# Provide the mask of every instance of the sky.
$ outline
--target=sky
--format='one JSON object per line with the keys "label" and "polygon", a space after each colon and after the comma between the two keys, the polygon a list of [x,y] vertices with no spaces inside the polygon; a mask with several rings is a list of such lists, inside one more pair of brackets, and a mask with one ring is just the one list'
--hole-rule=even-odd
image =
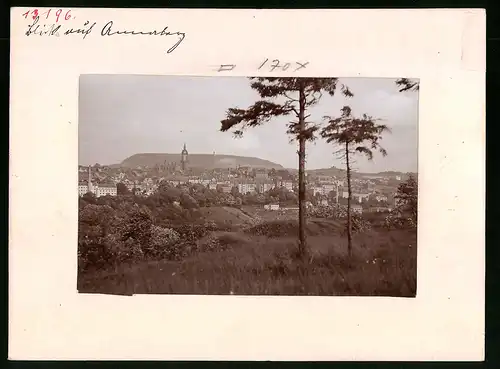
{"label": "sky", "polygon": [[[296,142],[291,143],[286,131],[286,125],[293,117],[276,118],[261,126],[248,129],[241,138],[237,139],[229,132],[220,132],[220,123],[229,107],[246,108],[259,99],[258,94],[251,89],[247,78],[239,77],[144,76],[136,75],[82,75],[80,79],[79,102],[79,165],[89,165],[97,163],[104,165],[116,164],[137,153],[180,153],[185,142],[189,153],[238,155],[256,157],[272,161],[287,168],[297,168],[298,162]],[[324,95],[319,103],[309,110],[310,120],[322,124],[324,115],[339,117],[341,108],[346,105],[350,106],[354,115],[366,114],[378,118],[392,130],[384,135],[381,144],[389,153],[385,158],[376,153],[372,162],[360,156],[355,159],[354,169],[363,172],[397,171],[408,172],[417,172],[418,92],[399,92],[394,79],[360,78],[339,78],[339,82],[347,85],[354,94],[353,98],[346,98],[339,93],[332,97]],[[344,164],[335,154],[338,148],[320,139],[307,144],[307,169],[329,168],[333,166],[341,168]]]}

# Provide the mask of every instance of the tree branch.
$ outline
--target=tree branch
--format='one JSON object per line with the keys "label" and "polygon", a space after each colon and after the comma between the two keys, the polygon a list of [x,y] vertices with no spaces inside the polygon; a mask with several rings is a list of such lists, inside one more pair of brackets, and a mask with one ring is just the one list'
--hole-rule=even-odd
{"label": "tree branch", "polygon": [[291,101],[296,102],[300,101],[299,100],[291,97],[289,96],[287,96],[289,95],[285,92],[282,94],[288,99]]}
{"label": "tree branch", "polygon": [[229,108],[226,114],[226,119],[222,120],[220,130],[224,132],[236,127],[240,126],[241,128],[234,132],[240,136],[243,128],[252,127],[260,125],[268,121],[273,117],[287,115],[293,110],[289,107],[291,106],[277,104],[263,100],[257,102],[246,110],[237,108]]}
{"label": "tree branch", "polygon": [[397,80],[396,79],[396,84],[400,87],[399,92],[410,91],[419,91],[419,81],[411,80],[407,78],[401,78]]}

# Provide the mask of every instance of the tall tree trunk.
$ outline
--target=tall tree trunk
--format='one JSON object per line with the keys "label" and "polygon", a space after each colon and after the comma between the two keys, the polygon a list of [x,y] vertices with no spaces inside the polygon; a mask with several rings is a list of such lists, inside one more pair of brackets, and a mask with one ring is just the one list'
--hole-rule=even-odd
{"label": "tall tree trunk", "polygon": [[299,92],[299,149],[298,153],[299,159],[299,253],[301,257],[305,256],[307,252],[306,235],[305,231],[306,225],[306,211],[305,204],[306,196],[305,173],[305,156],[306,152],[305,149],[306,139],[304,135],[305,125],[305,114],[306,98],[304,88],[305,87],[301,86]]}
{"label": "tall tree trunk", "polygon": [[347,211],[347,226],[348,248],[348,254],[350,258],[352,255],[352,235],[351,212],[351,198],[352,194],[351,183],[351,171],[349,157],[349,145],[347,142],[345,148],[346,160],[346,164],[347,184],[348,188]]}

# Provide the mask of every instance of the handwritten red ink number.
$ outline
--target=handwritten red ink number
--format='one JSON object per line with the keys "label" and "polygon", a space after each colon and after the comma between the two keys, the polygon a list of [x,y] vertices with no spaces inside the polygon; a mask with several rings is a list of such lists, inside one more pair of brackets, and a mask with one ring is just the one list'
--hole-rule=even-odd
{"label": "handwritten red ink number", "polygon": [[50,15],[51,9],[48,10],[48,11],[42,14],[42,15],[46,15],[46,19],[48,19],[49,15]]}
{"label": "handwritten red ink number", "polygon": [[56,22],[60,21],[59,20],[59,18],[62,12],[62,9],[58,9],[56,12]]}
{"label": "handwritten red ink number", "polygon": [[[47,20],[49,17],[52,9],[47,10],[45,13],[41,14],[40,15],[38,9],[35,9],[31,11],[29,10],[21,15],[25,17],[26,20],[29,14],[31,14],[33,19],[36,19],[37,17],[45,15]],[[58,9],[55,14],[56,14],[56,22],[59,22],[59,19],[62,14],[63,10],[62,9]],[[71,14],[71,10],[69,10],[65,13],[64,18],[65,20],[69,20],[73,18]]]}

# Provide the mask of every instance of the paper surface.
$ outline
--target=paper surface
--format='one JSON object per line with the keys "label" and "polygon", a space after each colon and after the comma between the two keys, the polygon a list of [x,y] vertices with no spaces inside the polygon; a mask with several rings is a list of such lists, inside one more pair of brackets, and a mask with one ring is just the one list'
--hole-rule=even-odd
{"label": "paper surface", "polygon": [[[271,360],[484,360],[484,196],[485,12],[481,10],[171,10],[137,9],[37,9],[39,29],[33,26],[34,8],[13,8],[11,14],[11,71],[9,277],[9,359]],[[411,77],[420,79],[419,148],[418,290],[416,299],[323,297],[145,296],[124,297],[77,294],[76,285],[77,235],[78,83],[80,74],[214,75],[255,76]],[[257,70],[265,58],[309,64],[298,71]],[[172,35],[108,35],[115,31],[160,32],[166,28]],[[217,72],[222,64],[236,65],[232,70]],[[112,21],[112,32],[104,27]]]}

